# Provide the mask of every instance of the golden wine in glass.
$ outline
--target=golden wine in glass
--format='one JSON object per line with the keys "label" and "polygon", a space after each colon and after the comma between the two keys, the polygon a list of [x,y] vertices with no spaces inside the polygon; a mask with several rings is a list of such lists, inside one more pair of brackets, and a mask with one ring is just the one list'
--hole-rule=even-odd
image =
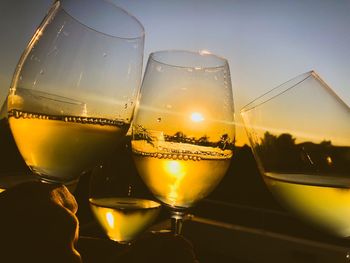
{"label": "golden wine in glass", "polygon": [[233,145],[235,137],[233,99],[228,62],[223,58],[204,52],[195,52],[176,50],[154,52],[150,55],[143,81],[140,96],[132,125],[132,150],[135,163],[140,175],[155,197],[172,210],[173,228],[175,234],[181,233],[181,222],[186,209],[205,197],[214,189],[223,177],[230,163],[233,152]]}
{"label": "golden wine in glass", "polygon": [[122,244],[130,244],[152,225],[157,218],[161,209],[161,204],[153,200],[153,197],[138,175],[131,158],[130,145],[130,136],[127,136],[121,145],[113,155],[98,166],[94,168],[91,175],[89,199],[91,209],[104,231],[110,239]]}
{"label": "golden wine in glass", "polygon": [[261,173],[268,187],[276,198],[286,207],[308,222],[332,234],[343,237],[350,236],[350,133],[350,108],[321,78],[316,72],[310,71],[294,78],[258,98],[244,107],[241,113],[254,155]]}
{"label": "golden wine in glass", "polygon": [[69,185],[76,183],[82,173],[92,169],[97,162],[112,153],[129,128],[134,107],[141,80],[144,36],[144,30],[139,21],[122,9],[107,1],[97,0],[77,0],[73,1],[56,1],[27,46],[17,66],[9,92],[7,108],[10,127],[18,148],[26,163],[30,168],[42,181]]}

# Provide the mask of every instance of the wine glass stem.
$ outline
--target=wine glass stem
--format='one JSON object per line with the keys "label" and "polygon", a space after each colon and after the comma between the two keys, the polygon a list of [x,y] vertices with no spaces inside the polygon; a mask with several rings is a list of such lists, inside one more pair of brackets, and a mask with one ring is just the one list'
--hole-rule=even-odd
{"label": "wine glass stem", "polygon": [[182,232],[183,220],[186,213],[183,211],[171,211],[171,227],[174,234],[175,235],[181,235]]}

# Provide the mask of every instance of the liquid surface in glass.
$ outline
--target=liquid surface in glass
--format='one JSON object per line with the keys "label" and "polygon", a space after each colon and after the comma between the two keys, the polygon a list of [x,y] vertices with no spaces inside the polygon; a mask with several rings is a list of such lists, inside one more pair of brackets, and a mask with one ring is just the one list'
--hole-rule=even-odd
{"label": "liquid surface in glass", "polygon": [[263,177],[269,189],[277,198],[281,202],[288,208],[303,218],[328,231],[339,236],[346,237],[350,236],[350,179],[346,178],[338,178],[335,180],[330,176],[321,176],[302,174],[292,174],[270,173],[266,173]]}
{"label": "liquid surface in glass", "polygon": [[92,211],[98,221],[105,231],[109,238],[120,243],[127,243],[132,240],[149,227],[154,221],[160,212],[161,206],[160,204],[154,201],[144,199],[111,197],[109,198],[90,198],[89,200]]}
{"label": "liquid surface in glass", "polygon": [[[100,153],[109,152],[111,147],[116,145],[120,137],[126,133],[127,129],[127,125],[111,124],[104,124],[102,120],[92,118],[92,122],[82,120],[78,122],[76,117],[66,116],[51,116],[40,114],[24,112],[12,111],[9,120],[10,126],[19,149],[28,166],[35,172],[43,176],[58,178],[67,179],[75,177],[89,167],[95,162],[96,153]],[[31,130],[30,134],[27,130]]]}
{"label": "liquid surface in glass", "polygon": [[195,202],[207,196],[218,184],[225,174],[230,163],[232,152],[231,150],[222,150],[216,147],[200,146],[192,144],[169,142],[162,142],[155,148],[145,141],[141,140],[132,141],[133,156],[139,173],[154,195],[162,202],[172,207],[185,208],[192,206]]}

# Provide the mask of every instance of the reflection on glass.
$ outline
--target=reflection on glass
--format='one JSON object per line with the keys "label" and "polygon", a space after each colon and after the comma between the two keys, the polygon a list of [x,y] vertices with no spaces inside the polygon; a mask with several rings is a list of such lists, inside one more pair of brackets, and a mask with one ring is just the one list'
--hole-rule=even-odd
{"label": "reflection on glass", "polygon": [[260,97],[243,108],[241,112],[249,139],[260,170],[267,185],[274,195],[285,205],[303,218],[336,235],[345,236],[350,236],[350,145],[350,109],[315,72],[312,71],[301,75],[285,83]]}
{"label": "reflection on glass", "polygon": [[[135,114],[132,130],[133,134],[132,141],[133,156],[140,175],[155,197],[171,208],[173,218],[181,220],[184,210],[205,197],[213,190],[223,177],[229,165],[233,152],[234,134],[233,101],[229,70],[227,61],[214,55],[183,51],[161,51],[150,54],[142,86],[140,99]],[[181,231],[180,225],[174,224],[176,234]]]}
{"label": "reflection on glass", "polygon": [[27,165],[44,181],[67,184],[76,181],[81,173],[93,167],[96,162],[111,153],[122,137],[124,137],[129,127],[140,82],[142,65],[144,33],[142,25],[125,11],[106,1],[90,0],[78,0],[74,1],[55,1],[50,11],[38,29],[21,57],[14,75],[8,98],[8,114],[10,127],[18,147]]}

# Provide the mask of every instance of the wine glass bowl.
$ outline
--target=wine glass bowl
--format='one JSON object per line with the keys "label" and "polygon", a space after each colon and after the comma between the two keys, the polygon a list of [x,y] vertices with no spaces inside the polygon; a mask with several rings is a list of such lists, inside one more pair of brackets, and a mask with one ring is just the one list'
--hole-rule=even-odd
{"label": "wine glass bowl", "polygon": [[233,152],[233,145],[235,137],[233,107],[233,99],[228,62],[223,58],[204,52],[196,52],[176,50],[154,52],[150,55],[142,84],[141,91],[132,125],[132,148],[133,156],[138,172],[155,197],[171,209],[173,217],[182,217],[180,212],[194,205],[200,200],[204,198],[213,190],[223,177],[229,165]]}
{"label": "wine glass bowl", "polygon": [[305,220],[322,229],[338,236],[350,236],[350,209],[349,205],[350,199],[350,124],[349,120],[350,114],[349,106],[341,100],[316,72],[311,71],[300,75],[261,96],[242,108],[241,113],[251,146],[260,171],[267,186],[278,200],[286,207]]}
{"label": "wine glass bowl", "polygon": [[100,160],[111,153],[129,128],[141,79],[143,53],[144,33],[142,25],[132,16],[122,9],[106,1],[92,0],[65,1],[55,1],[55,2],[24,51],[14,74],[8,97],[8,111],[10,127],[17,145],[26,163],[40,179],[47,182],[68,184],[78,180],[80,174],[90,169]]}
{"label": "wine glass bowl", "polygon": [[90,207],[95,217],[104,231],[110,239],[122,244],[130,244],[142,234],[146,229],[152,225],[159,215],[161,208],[161,204],[153,200],[153,198],[137,173],[132,161],[130,151],[130,138],[125,139],[127,148],[123,143],[113,155],[102,163],[94,168],[91,174],[89,198]]}

